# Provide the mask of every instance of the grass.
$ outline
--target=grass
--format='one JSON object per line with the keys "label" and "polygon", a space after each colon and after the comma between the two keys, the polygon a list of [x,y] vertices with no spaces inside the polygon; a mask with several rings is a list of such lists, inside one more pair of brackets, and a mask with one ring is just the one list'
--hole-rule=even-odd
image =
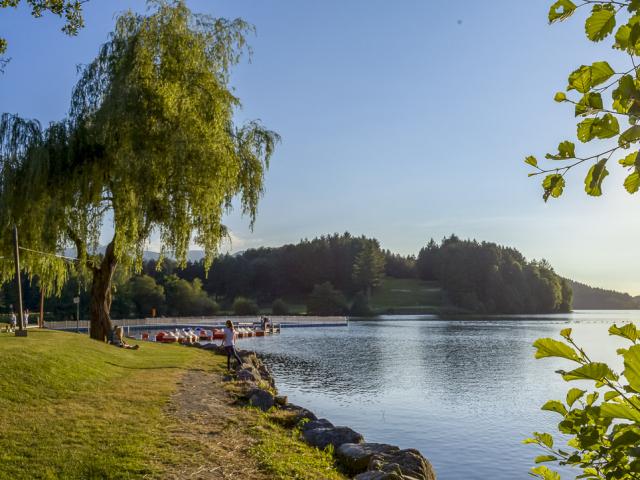
{"label": "grass", "polygon": [[0,336],[0,349],[4,367],[0,375],[0,422],[3,427],[0,436],[0,478],[134,478],[159,473],[158,463],[172,463],[171,453],[161,448],[165,432],[162,420],[162,409],[173,390],[182,370],[192,366],[200,352],[185,348],[147,344],[138,351],[120,349],[93,341],[82,335],[59,332],[30,330],[27,339],[5,334]]}
{"label": "grass", "polygon": [[371,307],[376,311],[382,313],[392,311],[396,313],[408,312],[418,310],[433,311],[437,311],[443,303],[443,294],[437,282],[430,282],[417,279],[399,279],[386,277],[383,281],[381,286],[372,293],[371,302]]}
{"label": "grass", "polygon": [[298,438],[300,434],[298,430],[285,430],[271,420],[267,416],[263,416],[261,421],[252,429],[253,434],[258,438],[259,442],[252,449],[264,469],[270,474],[270,478],[277,480],[312,480],[316,479],[331,480],[343,480],[348,478],[335,469],[335,461],[331,450],[320,451],[301,442]]}
{"label": "grass", "polygon": [[[172,434],[178,424],[166,413],[171,394],[176,391],[184,373],[195,368],[210,373],[222,371],[224,358],[205,351],[181,346],[146,343],[137,351],[121,349],[90,340],[84,335],[52,331],[30,330],[28,338],[18,338],[10,334],[0,333],[0,479],[65,478],[91,479],[166,478],[166,472],[193,458],[195,442],[183,442]],[[288,430],[265,420],[259,415],[238,407],[233,409],[239,423],[255,436],[256,446],[255,454],[268,471],[286,472],[286,462],[291,461],[295,472],[298,464],[307,465],[307,476],[282,478],[338,478],[326,473],[325,454],[302,444]],[[272,439],[286,443],[292,449],[289,458],[282,458],[273,448]],[[295,460],[299,453],[305,458]]]}

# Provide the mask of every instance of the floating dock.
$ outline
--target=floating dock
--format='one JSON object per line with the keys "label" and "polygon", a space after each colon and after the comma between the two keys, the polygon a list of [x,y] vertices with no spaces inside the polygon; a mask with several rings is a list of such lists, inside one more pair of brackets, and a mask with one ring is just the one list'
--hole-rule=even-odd
{"label": "floating dock", "polygon": [[[227,320],[231,320],[236,327],[252,327],[260,323],[262,316],[215,316],[203,317],[162,317],[138,319],[112,319],[112,324],[124,327],[126,331],[155,330],[190,328],[200,327],[206,329],[223,328]],[[290,328],[335,327],[343,327],[348,325],[348,318],[344,316],[332,316],[328,317],[312,316],[267,316],[270,323],[283,329]],[[45,323],[45,328],[69,331],[87,331],[90,323],[86,320],[76,321],[70,320],[68,321],[53,321]]]}

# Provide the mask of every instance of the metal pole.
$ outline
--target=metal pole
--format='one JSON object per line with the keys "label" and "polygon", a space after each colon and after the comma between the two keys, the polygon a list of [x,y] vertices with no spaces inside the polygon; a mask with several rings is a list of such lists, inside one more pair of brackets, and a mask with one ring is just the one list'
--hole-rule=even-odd
{"label": "metal pole", "polygon": [[17,226],[14,225],[14,249],[15,271],[17,288],[18,306],[18,320],[19,329],[15,333],[16,336],[27,336],[27,331],[24,325],[24,317],[22,297],[21,279],[20,272],[19,252],[18,233]]}
{"label": "metal pole", "polygon": [[45,297],[44,290],[41,286],[40,299],[40,309],[39,324],[39,328],[44,328],[44,301]]}
{"label": "metal pole", "polygon": [[79,332],[79,327],[80,307],[80,283],[78,279],[78,292],[76,306],[76,310],[77,328],[77,332]]}

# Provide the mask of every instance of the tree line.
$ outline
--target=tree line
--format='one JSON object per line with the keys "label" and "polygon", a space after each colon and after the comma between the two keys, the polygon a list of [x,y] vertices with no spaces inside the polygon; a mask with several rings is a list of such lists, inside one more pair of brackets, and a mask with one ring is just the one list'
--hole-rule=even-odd
{"label": "tree line", "polygon": [[[212,315],[223,312],[250,315],[263,311],[279,314],[306,312],[310,314],[328,315],[339,314],[370,315],[370,299],[386,277],[419,279],[438,282],[444,292],[448,305],[473,313],[538,313],[565,312],[571,309],[572,291],[568,281],[560,277],[546,261],[528,261],[517,250],[492,243],[458,239],[454,234],[438,243],[432,240],[415,256],[398,254],[381,248],[377,239],[347,233],[324,236],[274,248],[255,248],[236,254],[220,255],[208,269],[202,260],[187,262],[183,268],[173,259],[144,261],[141,274],[130,276],[121,273],[114,278],[112,312],[114,318],[161,316],[189,316]],[[46,297],[46,310],[51,318],[75,318],[74,296],[80,295],[81,315],[86,319],[89,296],[80,278],[72,275],[58,296]],[[33,281],[23,280],[26,306],[36,309],[40,300],[37,277]],[[5,284],[2,288],[2,302],[6,311],[15,302],[13,285]]]}
{"label": "tree line", "polygon": [[450,302],[455,305],[474,312],[483,313],[542,313],[567,312],[571,310],[572,302],[572,292],[568,281],[556,274],[548,261],[528,261],[518,250],[491,243],[472,240],[461,240],[453,234],[438,244],[432,240],[419,252],[416,263],[417,272],[421,279],[438,281],[446,293]]}

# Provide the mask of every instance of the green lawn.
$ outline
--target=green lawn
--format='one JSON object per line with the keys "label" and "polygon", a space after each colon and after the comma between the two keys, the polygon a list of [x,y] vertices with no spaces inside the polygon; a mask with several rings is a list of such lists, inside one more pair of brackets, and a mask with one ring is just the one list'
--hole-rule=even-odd
{"label": "green lawn", "polygon": [[443,304],[443,296],[441,290],[436,282],[430,282],[417,279],[399,279],[386,277],[383,281],[381,286],[373,291],[371,299],[371,306],[375,311],[383,313],[389,311],[400,313],[404,311],[414,311],[418,310],[431,311],[429,310],[437,311],[439,307]]}
{"label": "green lawn", "polygon": [[[28,338],[18,338],[11,334],[0,333],[0,479],[117,478],[166,478],[162,473],[191,460],[188,445],[182,445],[171,437],[172,420],[167,416],[165,409],[171,394],[176,390],[182,376],[188,369],[199,369],[205,372],[222,372],[224,358],[202,350],[175,345],[144,343],[140,350],[124,350],[88,339],[85,335],[52,331],[29,330]],[[322,453],[303,444],[289,431],[246,409],[237,407],[237,422],[243,426],[243,431],[253,431],[257,442],[254,455],[266,471],[286,471],[287,467],[275,455],[269,463],[263,457],[272,450],[269,438],[262,433],[266,427],[299,447],[302,465],[307,465],[307,475],[299,478],[341,478],[334,470],[327,476],[326,468],[331,468]],[[209,462],[216,459],[198,459]]]}

